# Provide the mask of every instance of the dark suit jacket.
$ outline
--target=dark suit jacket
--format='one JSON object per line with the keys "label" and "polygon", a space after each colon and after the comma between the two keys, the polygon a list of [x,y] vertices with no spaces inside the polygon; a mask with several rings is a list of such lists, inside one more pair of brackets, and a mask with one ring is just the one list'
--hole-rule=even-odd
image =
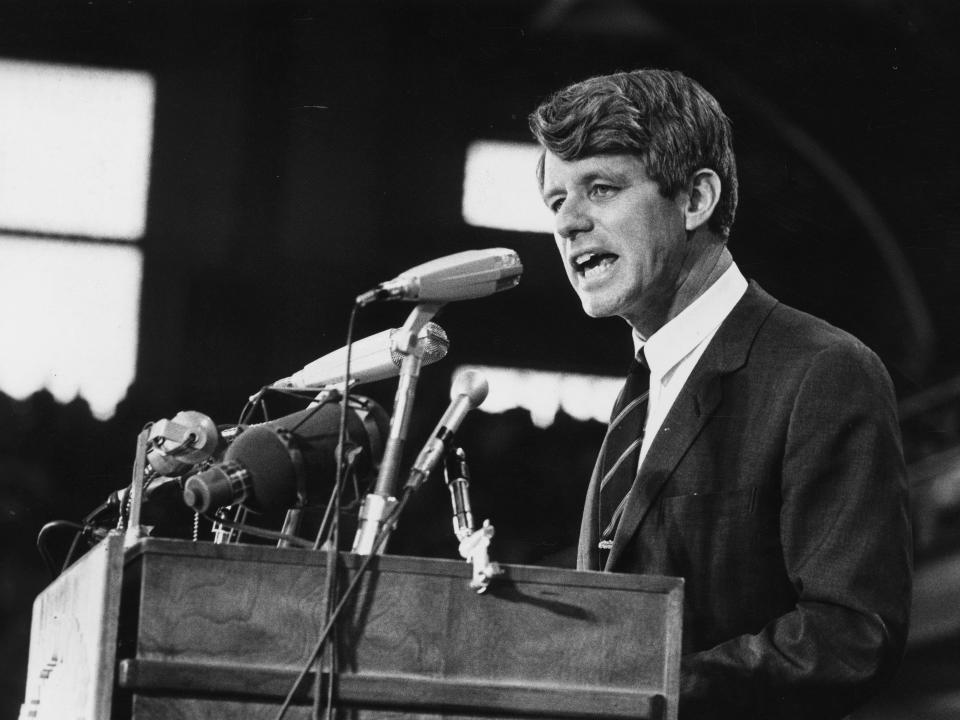
{"label": "dark suit jacket", "polygon": [[[888,681],[902,654],[907,629],[912,555],[905,476],[893,390],[887,373],[876,355],[848,333],[779,303],[753,283],[717,332],[663,423],[632,486],[605,570],[684,577],[685,587],[680,713],[682,718],[840,718]],[[581,569],[597,569],[596,476],[590,482],[581,532],[578,563]]]}

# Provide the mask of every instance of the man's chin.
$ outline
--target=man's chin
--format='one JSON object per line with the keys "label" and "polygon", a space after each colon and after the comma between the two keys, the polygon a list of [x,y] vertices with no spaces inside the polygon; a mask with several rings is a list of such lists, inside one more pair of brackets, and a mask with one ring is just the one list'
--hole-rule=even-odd
{"label": "man's chin", "polygon": [[616,314],[608,305],[589,298],[581,297],[582,308],[586,315],[592,318],[601,318],[610,317]]}

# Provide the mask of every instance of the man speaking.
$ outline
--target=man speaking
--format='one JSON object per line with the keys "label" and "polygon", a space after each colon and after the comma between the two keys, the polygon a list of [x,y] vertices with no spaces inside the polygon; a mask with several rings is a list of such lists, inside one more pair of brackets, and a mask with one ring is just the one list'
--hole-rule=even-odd
{"label": "man speaking", "polygon": [[843,717],[887,683],[899,662],[907,631],[912,557],[905,474],[892,385],[878,357],[857,339],[823,321],[783,305],[741,274],[727,246],[737,204],[737,178],[730,123],[711,94],[677,71],[641,70],[588,79],[552,94],[530,117],[530,127],[544,150],[538,171],[543,200],[553,213],[556,244],[567,275],[588,316],[621,316],[631,327],[637,353],[612,416],[587,492],[579,544],[579,569],[680,576],[685,579],[680,711],[682,718],[826,719]]}

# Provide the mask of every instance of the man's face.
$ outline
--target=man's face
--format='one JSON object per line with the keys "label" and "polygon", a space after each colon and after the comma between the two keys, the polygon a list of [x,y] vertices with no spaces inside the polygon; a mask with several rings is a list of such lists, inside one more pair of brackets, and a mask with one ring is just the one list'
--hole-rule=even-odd
{"label": "man's face", "polygon": [[629,154],[592,156],[567,162],[549,152],[545,154],[543,199],[554,214],[554,235],[570,282],[580,298],[585,312],[592,317],[621,316],[644,336],[656,330],[669,309],[684,278],[688,247],[683,209],[684,193],[672,200],[662,197],[655,182],[649,179],[640,160]]}

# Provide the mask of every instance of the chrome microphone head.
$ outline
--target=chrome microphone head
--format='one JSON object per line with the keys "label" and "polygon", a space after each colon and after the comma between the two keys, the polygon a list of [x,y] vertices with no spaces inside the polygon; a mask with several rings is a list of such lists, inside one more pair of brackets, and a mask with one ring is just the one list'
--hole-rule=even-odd
{"label": "chrome microphone head", "polygon": [[[448,352],[450,343],[446,331],[435,322],[428,322],[417,335],[417,344],[423,350],[422,361],[425,365],[433,363],[444,358]],[[391,359],[398,368],[402,366],[403,355],[394,347],[392,339],[394,334],[400,329],[396,328],[390,332]]]}
{"label": "chrome microphone head", "polygon": [[455,400],[460,396],[466,396],[469,400],[471,409],[477,407],[485,401],[489,391],[489,383],[481,372],[474,370],[464,370],[456,375],[451,383],[450,394],[451,400]]}
{"label": "chrome microphone head", "polygon": [[[351,379],[356,384],[371,382],[398,376],[402,366],[403,356],[396,349],[393,338],[399,327],[382,331],[374,335],[355,341],[349,349],[351,357]],[[339,384],[344,381],[348,348],[343,347],[313,361],[297,372],[272,384],[276,388],[312,388]],[[449,351],[449,340],[445,331],[436,323],[428,322],[417,335],[418,346],[423,350],[421,363],[428,365],[441,360]]]}

